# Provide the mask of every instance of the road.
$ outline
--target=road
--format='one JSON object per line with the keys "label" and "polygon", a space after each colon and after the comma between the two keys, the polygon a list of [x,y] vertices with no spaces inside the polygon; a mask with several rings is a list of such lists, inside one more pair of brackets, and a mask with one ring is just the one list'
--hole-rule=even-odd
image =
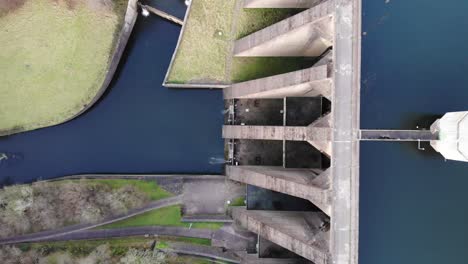
{"label": "road", "polygon": [[180,227],[158,226],[148,226],[146,227],[138,227],[120,228],[112,229],[90,230],[85,230],[66,234],[44,239],[47,241],[59,241],[82,240],[105,239],[122,237],[143,236],[147,235],[152,236],[164,236],[187,237],[196,238],[211,239],[215,231],[210,229],[201,229]]}

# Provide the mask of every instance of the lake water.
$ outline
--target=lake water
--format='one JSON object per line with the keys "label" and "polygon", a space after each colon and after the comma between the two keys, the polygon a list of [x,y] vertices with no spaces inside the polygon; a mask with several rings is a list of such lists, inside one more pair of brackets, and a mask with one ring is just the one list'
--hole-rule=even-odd
{"label": "lake water", "polygon": [[[155,16],[145,18],[140,16],[136,24],[118,72],[105,97],[89,111],[78,118],[65,124],[20,134],[0,139],[0,153],[7,153],[9,158],[0,161],[0,182],[10,183],[52,178],[66,175],[86,173],[221,173],[223,166],[212,161],[224,158],[223,143],[221,135],[223,120],[223,107],[222,90],[176,90],[165,88],[161,85],[179,36],[180,26],[170,23]],[[173,1],[171,5],[164,4],[160,7],[182,18],[186,8],[182,1]]]}
{"label": "lake water", "polygon": [[[387,3],[383,0],[371,1],[363,0],[363,26],[362,61],[361,124],[362,128],[404,128],[427,127],[438,116],[450,111],[468,111],[468,53],[465,49],[468,38],[468,1],[456,0],[441,1],[425,0],[397,1],[392,0]],[[447,162],[427,145],[425,151],[419,151],[416,144],[367,142],[361,143],[360,206],[360,264],[468,263],[468,163]]]}

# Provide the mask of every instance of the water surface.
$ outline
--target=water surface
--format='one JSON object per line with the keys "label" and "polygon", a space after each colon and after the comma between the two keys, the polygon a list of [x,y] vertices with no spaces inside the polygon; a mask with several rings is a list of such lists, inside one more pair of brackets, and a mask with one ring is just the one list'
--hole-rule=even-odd
{"label": "water surface", "polygon": [[[369,1],[363,0],[363,11],[362,72],[361,113],[361,127],[366,128],[384,128],[411,129],[417,127],[427,127],[436,118],[446,112],[468,110],[468,54],[465,50],[468,39],[468,1],[456,0],[443,1],[427,0],[397,1]],[[468,163],[447,162],[427,145],[425,151],[419,151],[415,143],[361,143],[360,238],[360,264],[468,263],[468,190]]]}

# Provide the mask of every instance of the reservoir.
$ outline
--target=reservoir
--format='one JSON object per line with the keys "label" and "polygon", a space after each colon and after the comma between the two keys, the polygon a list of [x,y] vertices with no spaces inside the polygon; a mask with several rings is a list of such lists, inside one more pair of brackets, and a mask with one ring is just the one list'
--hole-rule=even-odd
{"label": "reservoir", "polygon": [[[468,39],[468,2],[461,0],[438,1],[432,0],[417,0],[407,1],[389,0],[367,1],[363,0],[361,103],[361,128],[414,129],[418,126],[426,127],[439,116],[447,112],[468,110],[468,54],[465,50]],[[423,146],[426,151],[418,150],[417,144],[373,142],[361,143],[360,186],[360,263],[365,264],[465,263],[468,258],[468,191],[468,163],[445,161],[442,156],[436,153],[428,146]]]}

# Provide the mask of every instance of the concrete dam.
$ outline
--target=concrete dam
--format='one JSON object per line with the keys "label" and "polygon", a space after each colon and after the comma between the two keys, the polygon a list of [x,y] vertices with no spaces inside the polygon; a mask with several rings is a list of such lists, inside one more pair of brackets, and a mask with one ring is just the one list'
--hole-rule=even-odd
{"label": "concrete dam", "polygon": [[[449,113],[434,123],[430,130],[360,130],[360,119],[361,0],[245,0],[243,8],[300,8],[306,10],[235,41],[233,52],[234,57],[306,57],[317,58],[316,63],[310,68],[229,85],[223,89],[227,115],[222,131],[225,140],[228,163],[225,170],[229,180],[247,185],[247,207],[235,207],[230,213],[234,221],[245,229],[258,235],[257,251],[245,255],[242,263],[273,263],[358,264],[359,213],[359,141],[427,141],[447,159],[468,161],[468,146],[463,135],[468,131],[468,112]],[[313,205],[305,207],[306,202]]]}

